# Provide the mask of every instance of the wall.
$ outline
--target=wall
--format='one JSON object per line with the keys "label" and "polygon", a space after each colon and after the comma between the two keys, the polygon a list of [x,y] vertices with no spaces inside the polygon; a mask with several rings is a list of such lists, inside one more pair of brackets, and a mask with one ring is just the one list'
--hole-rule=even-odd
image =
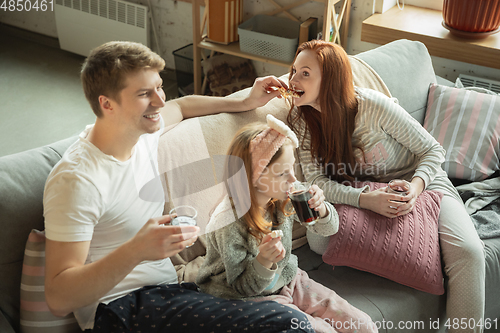
{"label": "wall", "polygon": [[17,27],[27,30],[32,31],[48,36],[53,37],[57,37],[57,33],[55,21],[55,16],[53,11],[48,10],[44,12],[40,11],[11,11],[4,11],[3,8],[0,12],[0,22]]}
{"label": "wall", "polygon": [[[192,42],[191,9],[191,4],[182,1],[164,0],[150,0],[150,5],[153,9],[153,17],[160,45],[156,45],[153,31],[151,37],[152,49],[159,53],[164,57],[169,68],[175,68],[174,59],[172,51]],[[57,37],[54,12],[6,12],[0,9],[0,22],[53,37]],[[361,23],[381,6],[380,0],[352,0],[351,13],[351,20],[347,50],[348,54],[354,54],[374,48],[379,45],[361,42]],[[452,81],[461,73],[469,74],[500,81],[500,70],[434,57],[433,62],[437,74]],[[253,15],[274,9],[273,5],[267,0],[244,0],[244,19],[247,19]],[[312,2],[295,9],[290,12],[304,20],[311,16],[322,17],[323,11],[323,3]],[[279,75],[287,72],[287,68],[256,62],[255,65],[258,75],[266,75],[270,74]],[[134,0],[134,2],[149,6],[149,0]],[[295,0],[277,0],[280,4],[285,5]],[[386,0],[385,6],[390,3],[396,0]],[[406,0],[407,3],[423,0]],[[320,27],[323,22],[320,18]]]}
{"label": "wall", "polygon": [[[141,4],[153,8],[152,12],[159,43],[157,44],[153,30],[151,30],[151,48],[165,58],[168,68],[175,68],[172,52],[173,51],[192,42],[191,7],[190,3],[180,1],[164,0],[133,0],[132,2]],[[53,11],[48,11],[44,12],[38,11],[6,12],[0,9],[0,22],[31,31],[52,37],[57,37],[57,32],[55,20],[55,15]]]}

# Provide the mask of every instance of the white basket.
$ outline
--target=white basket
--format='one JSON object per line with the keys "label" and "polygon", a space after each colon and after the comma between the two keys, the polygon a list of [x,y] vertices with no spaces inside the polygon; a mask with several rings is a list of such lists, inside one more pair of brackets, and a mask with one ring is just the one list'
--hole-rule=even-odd
{"label": "white basket", "polygon": [[286,18],[276,17],[264,15],[257,15],[239,25],[238,30],[240,41],[240,51],[287,62],[292,62],[296,52],[300,26],[300,22],[296,22]]}

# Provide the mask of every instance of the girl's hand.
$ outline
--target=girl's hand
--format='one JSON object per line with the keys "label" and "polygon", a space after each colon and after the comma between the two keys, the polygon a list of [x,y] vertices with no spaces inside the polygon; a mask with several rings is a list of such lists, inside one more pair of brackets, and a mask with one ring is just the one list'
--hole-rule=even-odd
{"label": "girl's hand", "polygon": [[312,185],[309,191],[312,195],[312,197],[308,202],[310,208],[315,210],[319,212],[320,218],[324,218],[328,215],[328,211],[324,202],[325,198],[323,191],[316,185]]}
{"label": "girl's hand", "polygon": [[265,235],[262,239],[261,243],[259,246],[259,253],[256,258],[258,262],[262,264],[262,265],[270,270],[274,263],[281,261],[285,257],[286,251],[283,246],[281,242],[281,237],[272,238],[270,233]]}

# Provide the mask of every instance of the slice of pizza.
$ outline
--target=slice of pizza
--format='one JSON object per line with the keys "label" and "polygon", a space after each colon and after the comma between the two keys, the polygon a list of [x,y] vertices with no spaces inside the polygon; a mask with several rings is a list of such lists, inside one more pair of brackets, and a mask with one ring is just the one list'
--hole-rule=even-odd
{"label": "slice of pizza", "polygon": [[278,89],[282,97],[287,98],[289,97],[300,98],[301,95],[300,92],[292,89],[287,89],[283,87],[279,87]]}

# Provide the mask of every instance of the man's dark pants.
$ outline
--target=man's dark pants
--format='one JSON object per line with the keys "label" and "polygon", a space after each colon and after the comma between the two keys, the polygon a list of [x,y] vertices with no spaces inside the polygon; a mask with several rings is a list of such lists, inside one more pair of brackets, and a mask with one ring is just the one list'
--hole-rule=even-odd
{"label": "man's dark pants", "polygon": [[96,318],[93,333],[138,332],[146,333],[165,332],[229,332],[233,333],[238,332],[266,333],[275,332],[314,332],[304,313],[273,301],[254,302],[249,300],[227,300],[199,292],[196,285],[192,283],[184,283],[144,287],[106,305],[100,304],[96,314]]}

